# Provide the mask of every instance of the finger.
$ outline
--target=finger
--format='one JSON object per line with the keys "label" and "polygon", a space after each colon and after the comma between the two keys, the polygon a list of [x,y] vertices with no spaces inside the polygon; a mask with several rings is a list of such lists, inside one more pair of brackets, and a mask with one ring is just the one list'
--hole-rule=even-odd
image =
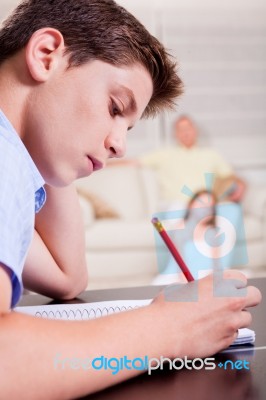
{"label": "finger", "polygon": [[225,349],[229,347],[229,346],[233,344],[233,343],[236,339],[238,336],[238,330],[236,331],[232,334],[233,335],[227,336],[223,339],[222,345],[223,349]]}
{"label": "finger", "polygon": [[248,286],[247,288],[246,303],[245,307],[252,307],[257,305],[261,302],[262,298],[262,297],[261,293],[259,289],[253,286]]}
{"label": "finger", "polygon": [[245,310],[243,311],[241,311],[240,322],[239,329],[242,328],[244,328],[250,326],[250,325],[252,321],[252,317],[251,313]]}
{"label": "finger", "polygon": [[228,280],[233,280],[237,288],[247,287],[247,278],[242,272],[235,270],[227,270],[223,272],[223,279]]}

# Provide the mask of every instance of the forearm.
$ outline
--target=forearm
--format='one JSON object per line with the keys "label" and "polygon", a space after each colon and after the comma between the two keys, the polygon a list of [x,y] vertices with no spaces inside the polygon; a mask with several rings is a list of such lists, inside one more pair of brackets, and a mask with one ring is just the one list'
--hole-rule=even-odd
{"label": "forearm", "polygon": [[9,270],[2,264],[0,262],[0,310],[0,314],[8,312],[11,306],[10,302],[11,296],[12,287],[11,286],[11,274]]}
{"label": "forearm", "polygon": [[52,298],[69,299],[75,297],[87,287],[87,273],[86,269],[78,272],[78,267],[75,271],[76,264],[74,263],[72,269],[65,272],[63,268],[61,269],[40,236],[37,231],[34,231],[34,236],[26,261],[22,276],[25,288]]}
{"label": "forearm", "polygon": [[[23,275],[25,287],[47,294],[59,297],[71,297],[72,293],[76,294],[85,289],[87,282],[87,271],[85,257],[85,232],[81,212],[75,187],[72,185],[65,188],[58,188],[46,187],[47,195],[47,201],[40,213],[36,215],[35,231],[33,241],[28,254]],[[70,290],[69,295],[65,292]]]}
{"label": "forearm", "polygon": [[[164,348],[161,329],[154,309],[145,308],[86,322],[68,322],[39,319],[13,313],[1,319],[1,333],[0,346],[1,350],[0,369],[0,398],[43,399],[72,399],[104,388],[136,375],[141,371],[124,369],[114,376],[110,370],[85,370],[81,367],[77,369],[71,368],[70,362],[63,367],[63,360],[76,358],[80,360],[96,358],[102,356],[109,358],[113,357],[118,358],[126,356],[130,359],[147,356],[152,357],[160,357],[160,355],[167,355]],[[16,386],[12,382],[17,382]],[[25,368],[25,359],[27,363]]]}

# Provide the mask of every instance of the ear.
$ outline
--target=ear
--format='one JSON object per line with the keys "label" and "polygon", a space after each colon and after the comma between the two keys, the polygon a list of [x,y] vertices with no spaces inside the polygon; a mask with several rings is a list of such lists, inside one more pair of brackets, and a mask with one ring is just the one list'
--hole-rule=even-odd
{"label": "ear", "polygon": [[45,82],[49,77],[54,70],[59,64],[63,57],[65,48],[64,43],[64,39],[62,35],[58,30],[50,28],[43,28],[35,32],[30,39],[26,47],[26,61],[28,68],[30,74],[35,81],[40,82]]}

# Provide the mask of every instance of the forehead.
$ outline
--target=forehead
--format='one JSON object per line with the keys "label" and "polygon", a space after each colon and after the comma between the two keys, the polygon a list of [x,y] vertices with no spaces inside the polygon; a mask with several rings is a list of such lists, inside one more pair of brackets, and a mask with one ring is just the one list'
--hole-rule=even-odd
{"label": "forehead", "polygon": [[179,128],[177,129],[181,128],[181,129],[183,128],[192,127],[194,126],[192,122],[189,119],[185,118],[179,121],[178,120],[176,124],[176,128]]}
{"label": "forehead", "polygon": [[85,88],[91,88],[97,91],[105,91],[111,94],[117,94],[122,93],[126,96],[131,97],[132,105],[135,101],[138,111],[138,118],[140,118],[151,98],[153,91],[153,84],[152,79],[148,71],[141,64],[137,63],[127,66],[117,66],[98,60],[93,60],[79,67],[73,68],[78,70],[79,78],[81,85]]}

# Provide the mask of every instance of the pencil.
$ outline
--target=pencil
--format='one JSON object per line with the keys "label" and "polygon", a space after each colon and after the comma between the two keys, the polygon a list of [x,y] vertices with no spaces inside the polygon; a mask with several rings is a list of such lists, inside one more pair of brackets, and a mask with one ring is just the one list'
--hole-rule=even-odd
{"label": "pencil", "polygon": [[159,220],[159,219],[155,217],[151,221],[158,232],[162,238],[165,244],[168,248],[170,252],[181,269],[186,278],[188,282],[194,281],[194,279],[190,271],[179,252],[175,246],[171,239],[165,230],[162,224]]}

